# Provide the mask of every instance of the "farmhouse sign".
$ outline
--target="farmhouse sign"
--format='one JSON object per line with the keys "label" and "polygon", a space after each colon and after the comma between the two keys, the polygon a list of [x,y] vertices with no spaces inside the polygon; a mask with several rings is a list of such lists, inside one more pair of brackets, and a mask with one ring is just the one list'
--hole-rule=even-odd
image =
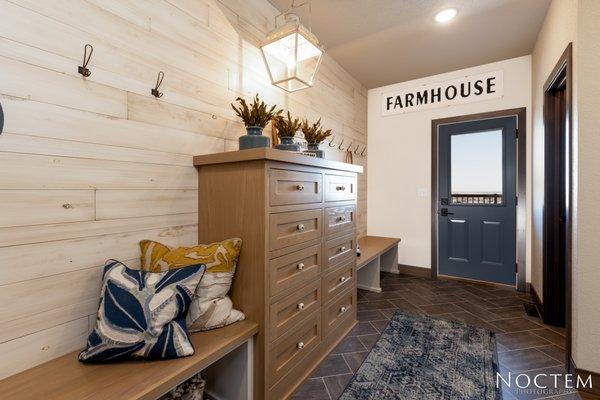
{"label": "farmhouse sign", "polygon": [[388,92],[382,94],[382,116],[400,114],[423,110],[498,98],[503,96],[503,70],[491,72],[468,76],[439,83],[422,85],[417,87],[403,88]]}

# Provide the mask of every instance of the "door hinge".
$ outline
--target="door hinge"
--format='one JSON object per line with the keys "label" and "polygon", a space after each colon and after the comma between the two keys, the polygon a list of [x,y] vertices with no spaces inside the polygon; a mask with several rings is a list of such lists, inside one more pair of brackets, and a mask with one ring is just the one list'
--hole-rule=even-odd
{"label": "door hinge", "polygon": [[516,139],[520,138],[519,137],[519,132],[518,128],[515,130],[516,134]]}
{"label": "door hinge", "polygon": [[515,205],[519,206],[518,205],[518,196],[516,196],[515,199]]}
{"label": "door hinge", "polygon": [[515,263],[515,271],[518,277],[518,263]]}

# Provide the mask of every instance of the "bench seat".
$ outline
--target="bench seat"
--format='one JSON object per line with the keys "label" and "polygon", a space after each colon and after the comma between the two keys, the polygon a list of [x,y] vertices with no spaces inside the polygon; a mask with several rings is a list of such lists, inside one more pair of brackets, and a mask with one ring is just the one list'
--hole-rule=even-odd
{"label": "bench seat", "polygon": [[241,321],[226,327],[209,331],[191,334],[191,338],[196,350],[194,355],[179,359],[155,361],[138,360],[101,364],[82,364],[77,359],[78,352],[73,352],[12,376],[0,381],[0,397],[4,400],[43,400],[99,400],[156,399],[176,386],[206,368],[251,339],[258,331],[258,324],[248,321]]}
{"label": "bench seat", "polygon": [[361,256],[357,258],[357,287],[361,289],[377,292],[381,292],[380,281],[380,273],[382,270],[387,272],[398,273],[398,244],[401,239],[388,237],[372,236],[365,236],[357,240],[361,250]]}

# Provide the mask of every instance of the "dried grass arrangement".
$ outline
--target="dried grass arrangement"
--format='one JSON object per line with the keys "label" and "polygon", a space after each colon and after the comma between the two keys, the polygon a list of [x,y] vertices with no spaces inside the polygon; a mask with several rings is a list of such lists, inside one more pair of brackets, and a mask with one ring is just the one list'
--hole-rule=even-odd
{"label": "dried grass arrangement", "polygon": [[254,98],[252,103],[249,106],[244,98],[239,97],[235,100],[239,103],[239,107],[237,107],[232,103],[231,105],[236,114],[242,119],[246,127],[259,127],[263,128],[272,120],[280,115],[284,111],[280,109],[276,111],[277,106],[273,105],[270,109],[263,101],[259,100],[258,93]]}
{"label": "dried grass arrangement", "polygon": [[319,144],[324,141],[327,137],[331,136],[331,129],[327,130],[323,130],[321,126],[321,118],[316,122],[310,125],[306,118],[302,122],[301,129],[304,135],[305,140],[310,144]]}
{"label": "dried grass arrangement", "polygon": [[273,119],[273,126],[277,133],[280,138],[287,137],[294,137],[296,133],[301,127],[302,124],[299,118],[292,118],[290,113],[288,110],[287,114],[287,118],[281,117],[283,116],[278,116]]}

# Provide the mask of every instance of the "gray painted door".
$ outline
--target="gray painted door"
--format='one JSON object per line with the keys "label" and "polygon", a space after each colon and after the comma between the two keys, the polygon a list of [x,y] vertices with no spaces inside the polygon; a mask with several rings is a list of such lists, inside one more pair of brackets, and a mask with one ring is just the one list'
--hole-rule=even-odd
{"label": "gray painted door", "polygon": [[448,124],[439,126],[438,171],[438,274],[513,285],[515,285],[516,275],[516,116]]}

